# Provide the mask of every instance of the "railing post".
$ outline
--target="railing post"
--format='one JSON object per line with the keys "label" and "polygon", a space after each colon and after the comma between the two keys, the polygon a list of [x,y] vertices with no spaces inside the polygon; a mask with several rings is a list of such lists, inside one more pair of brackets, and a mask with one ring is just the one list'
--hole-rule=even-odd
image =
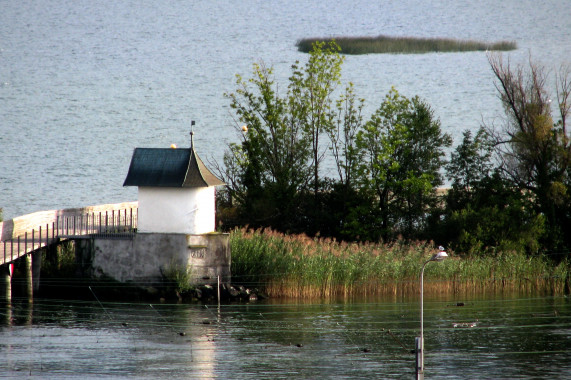
{"label": "railing post", "polygon": [[32,269],[33,263],[33,259],[31,254],[23,254],[24,268],[24,284],[25,292],[28,301],[33,301],[33,267]]}

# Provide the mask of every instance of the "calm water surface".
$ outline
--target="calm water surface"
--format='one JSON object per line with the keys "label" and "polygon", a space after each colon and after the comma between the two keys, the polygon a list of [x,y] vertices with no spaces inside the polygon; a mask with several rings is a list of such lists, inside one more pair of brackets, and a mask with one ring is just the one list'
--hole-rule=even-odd
{"label": "calm water surface", "polygon": [[[202,158],[220,161],[227,143],[239,140],[224,93],[235,90],[235,74],[250,75],[253,62],[262,61],[274,67],[281,90],[285,89],[292,62],[308,57],[296,51],[295,42],[302,37],[352,35],[374,36],[379,34],[488,40],[516,40],[519,49],[508,54],[514,63],[525,62],[530,54],[553,69],[571,60],[571,3],[566,0],[486,0],[469,2],[453,0],[415,0],[383,1],[350,0],[323,1],[311,0],[270,1],[262,0],[221,1],[192,0],[137,1],[131,0],[5,0],[0,2],[0,204],[6,219],[36,211],[135,200],[136,188],[122,188],[134,147],[168,147],[172,143],[187,147],[190,120],[197,120],[195,141]],[[393,84],[404,96],[420,95],[431,104],[442,123],[443,129],[458,140],[463,130],[478,128],[482,121],[493,122],[502,111],[494,89],[493,78],[484,52],[438,54],[349,56],[344,66],[343,80],[355,82],[356,93],[367,100],[366,118],[377,108]]]}
{"label": "calm water surface", "polygon": [[[514,63],[525,62],[529,54],[553,68],[571,60],[571,2],[562,0],[487,0],[468,2],[452,0],[351,1],[177,0],[153,1],[115,0],[24,0],[0,2],[0,204],[6,219],[41,210],[136,200],[136,188],[121,188],[134,147],[187,146],[190,120],[197,120],[195,141],[202,158],[220,161],[227,143],[239,140],[224,93],[235,89],[234,74],[250,75],[252,62],[263,61],[274,68],[283,89],[292,63],[307,56],[297,52],[294,43],[302,37],[379,34],[517,41],[519,49],[508,54]],[[417,300],[389,300],[370,302],[318,304],[272,303],[207,307],[188,305],[106,304],[36,300],[32,307],[17,302],[0,310],[0,376],[40,378],[276,378],[412,378],[414,357],[411,353],[419,322]],[[425,309],[427,378],[571,378],[571,312],[568,298],[503,297],[465,300],[427,300]],[[343,80],[355,82],[356,92],[367,100],[366,117],[378,106],[392,85],[406,96],[420,95],[432,105],[445,130],[458,139],[464,129],[476,129],[482,121],[493,122],[501,112],[485,53],[350,56],[344,65]],[[452,324],[478,321],[477,328],[454,328]],[[450,306],[459,301],[467,303],[464,307]]]}
{"label": "calm water surface", "polygon": [[[419,334],[419,312],[418,299],[386,299],[336,303],[271,301],[251,304],[217,305],[98,303],[38,299],[31,305],[15,301],[11,308],[1,308],[0,343],[0,376],[11,378],[18,377],[63,379],[67,378],[230,379],[305,379],[328,378],[375,379],[409,379],[414,377],[414,355],[409,352],[414,346],[414,337]],[[567,379],[571,377],[571,301],[568,297],[496,296],[462,298],[455,296],[425,299],[426,377],[436,379]],[[476,327],[455,327],[473,324]]]}

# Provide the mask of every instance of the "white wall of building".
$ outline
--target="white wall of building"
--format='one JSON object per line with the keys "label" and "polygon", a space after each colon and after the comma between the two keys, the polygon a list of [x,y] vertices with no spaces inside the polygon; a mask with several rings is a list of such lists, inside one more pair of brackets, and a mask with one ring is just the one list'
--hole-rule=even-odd
{"label": "white wall of building", "polygon": [[143,232],[168,233],[201,234],[215,231],[215,187],[183,188],[139,187],[138,192],[139,207],[138,212],[138,231]]}

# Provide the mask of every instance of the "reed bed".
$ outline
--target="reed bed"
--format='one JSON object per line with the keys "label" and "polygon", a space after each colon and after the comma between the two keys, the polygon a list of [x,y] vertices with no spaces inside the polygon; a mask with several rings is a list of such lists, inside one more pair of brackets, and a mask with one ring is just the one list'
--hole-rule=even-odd
{"label": "reed bed", "polygon": [[[338,242],[330,239],[312,238],[302,235],[288,235],[269,230],[257,230],[237,229],[231,235],[232,267],[233,282],[260,289],[272,297],[305,298],[328,298],[385,295],[404,295],[418,293],[420,268],[436,251],[432,242],[405,243],[401,241],[388,244],[354,243]],[[534,293],[541,292],[559,294],[567,292],[570,273],[568,260],[556,266],[542,257],[530,257],[520,254],[502,254],[492,257],[463,257],[448,251],[450,257],[445,262],[428,264],[425,270],[424,290],[426,294],[447,293],[476,293],[514,291]]]}
{"label": "reed bed", "polygon": [[339,45],[342,54],[349,54],[353,55],[374,53],[379,54],[395,53],[398,54],[412,54],[436,52],[456,52],[479,51],[507,51],[517,49],[517,44],[513,41],[502,41],[490,43],[481,41],[471,40],[463,40],[444,38],[391,37],[393,36],[380,35],[375,37],[347,37],[325,38],[309,38],[298,40],[296,44],[299,51],[304,52],[310,52],[314,43],[318,41],[328,42],[334,41]]}

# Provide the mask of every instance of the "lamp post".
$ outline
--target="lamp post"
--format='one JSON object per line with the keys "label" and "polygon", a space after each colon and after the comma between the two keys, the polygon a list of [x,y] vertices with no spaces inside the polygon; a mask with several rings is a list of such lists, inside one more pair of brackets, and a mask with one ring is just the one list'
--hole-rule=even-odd
{"label": "lamp post", "polygon": [[444,260],[448,256],[443,247],[441,245],[439,248],[439,252],[435,254],[428,260],[423,264],[420,274],[420,337],[415,338],[416,366],[416,379],[420,380],[424,379],[424,347],[423,324],[423,276],[425,267],[429,262],[434,261],[440,262]]}

